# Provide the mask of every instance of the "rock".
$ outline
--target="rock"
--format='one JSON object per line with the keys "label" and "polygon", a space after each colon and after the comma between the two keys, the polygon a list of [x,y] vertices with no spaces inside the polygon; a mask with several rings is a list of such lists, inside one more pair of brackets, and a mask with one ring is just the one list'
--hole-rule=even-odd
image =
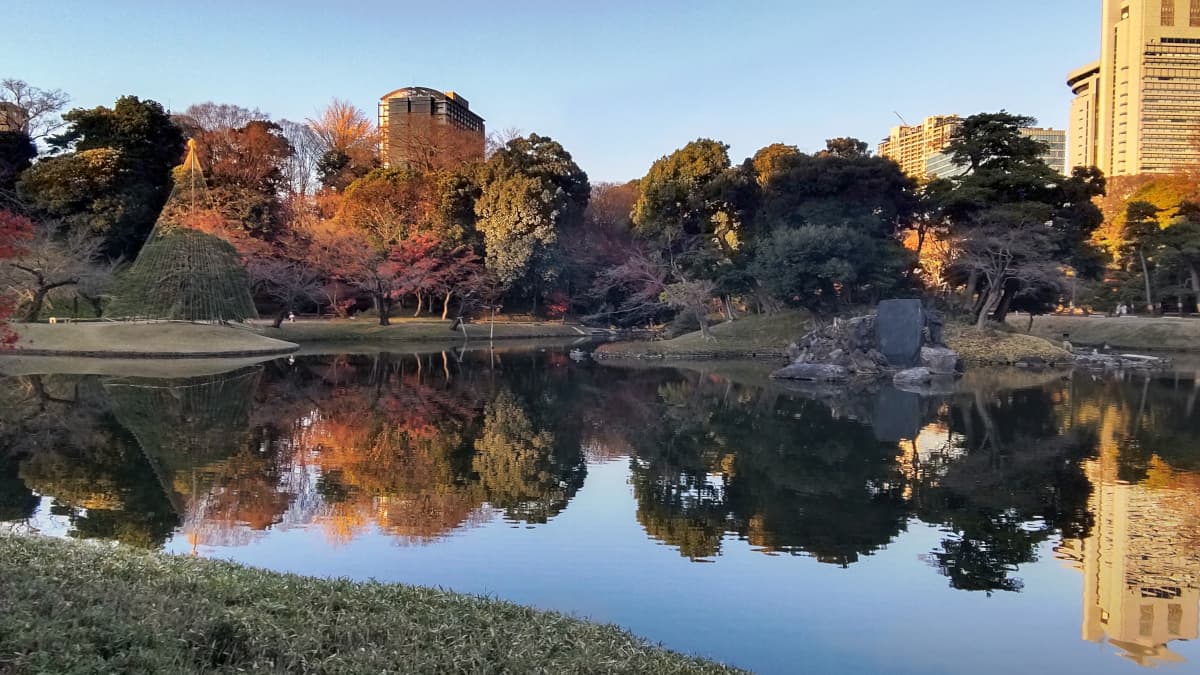
{"label": "rock", "polygon": [[875,321],[875,329],[879,351],[885,356],[891,366],[899,368],[910,368],[918,364],[924,336],[925,319],[920,300],[885,300],[879,304]]}
{"label": "rock", "polygon": [[893,384],[898,387],[927,385],[933,381],[934,377],[934,373],[929,369],[925,367],[917,367],[899,371],[893,378]]}
{"label": "rock", "polygon": [[797,363],[783,368],[771,374],[771,378],[821,382],[837,382],[849,379],[849,371],[842,366],[812,363]]}
{"label": "rock", "polygon": [[946,347],[922,347],[920,351],[920,365],[928,369],[935,374],[941,374],[950,375],[959,373],[963,368],[958,353]]}
{"label": "rock", "polygon": [[850,362],[849,367],[853,373],[860,375],[878,375],[883,369],[880,364],[867,353],[863,352],[854,352],[850,357]]}

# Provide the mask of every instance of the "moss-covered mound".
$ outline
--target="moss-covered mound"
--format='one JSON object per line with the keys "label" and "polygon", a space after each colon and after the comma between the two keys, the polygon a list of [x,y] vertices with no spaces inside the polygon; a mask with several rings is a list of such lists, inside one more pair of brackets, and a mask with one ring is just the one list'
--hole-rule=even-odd
{"label": "moss-covered mound", "polygon": [[399,585],[315,579],[251,569],[228,563],[144,553],[125,548],[0,534],[0,597],[5,601],[0,617],[0,673],[529,673],[719,673],[733,670],[657,648],[619,629],[502,602],[436,590]]}

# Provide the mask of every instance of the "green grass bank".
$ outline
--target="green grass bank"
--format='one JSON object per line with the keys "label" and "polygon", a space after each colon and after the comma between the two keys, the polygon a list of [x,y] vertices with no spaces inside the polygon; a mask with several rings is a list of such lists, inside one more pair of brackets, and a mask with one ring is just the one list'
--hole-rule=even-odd
{"label": "green grass bank", "polygon": [[1018,330],[1061,343],[1064,332],[1070,334],[1070,341],[1075,345],[1101,346],[1106,344],[1115,349],[1150,351],[1200,351],[1200,319],[1168,317],[1093,317],[1058,315],[1037,316],[1030,328],[1028,315],[1014,315],[1009,317],[1009,324]]}
{"label": "green grass bank", "polygon": [[[452,322],[425,318],[392,318],[390,326],[381,326],[376,319],[365,318],[359,319],[305,320],[283,323],[280,328],[275,328],[268,322],[252,322],[250,327],[260,335],[295,343],[376,342],[462,342],[464,338],[462,328],[452,329]],[[485,320],[466,324],[467,337],[472,340],[568,337],[578,338],[589,334],[586,330],[572,325],[553,322],[526,322],[498,321],[493,325]]]}
{"label": "green grass bank", "polygon": [[705,340],[698,330],[667,340],[622,342],[606,344],[597,349],[597,357],[609,359],[727,359],[766,358],[785,359],[787,347],[812,329],[815,323],[809,314],[801,312],[782,312],[772,315],[747,315],[735,321],[716,324],[709,329],[714,339]]}
{"label": "green grass bank", "polygon": [[316,579],[257,570],[223,562],[149,553],[123,547],[0,534],[0,597],[5,601],[0,617],[0,673],[37,673],[724,673],[740,671],[660,649],[619,629],[495,600],[403,585]]}

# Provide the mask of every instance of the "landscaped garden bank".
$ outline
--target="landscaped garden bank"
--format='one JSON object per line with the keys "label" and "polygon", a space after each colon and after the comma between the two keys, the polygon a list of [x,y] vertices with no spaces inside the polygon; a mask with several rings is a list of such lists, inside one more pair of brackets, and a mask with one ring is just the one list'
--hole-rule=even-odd
{"label": "landscaped garden bank", "polygon": [[18,535],[0,535],[0,673],[189,673],[236,672],[379,673],[602,673],[713,673],[738,671],[658,648],[615,627],[591,623],[506,602],[405,585],[315,579],[248,568],[231,563],[142,552],[128,548]]}

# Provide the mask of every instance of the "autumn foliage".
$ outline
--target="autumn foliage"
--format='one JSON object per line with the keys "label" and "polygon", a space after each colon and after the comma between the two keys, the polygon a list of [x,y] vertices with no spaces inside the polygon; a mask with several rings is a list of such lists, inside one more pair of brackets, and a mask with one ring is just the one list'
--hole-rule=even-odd
{"label": "autumn foliage", "polygon": [[[32,221],[25,217],[6,210],[0,210],[0,263],[22,256],[26,245],[32,237],[34,229]],[[0,343],[7,347],[15,343],[18,336],[8,327],[5,321],[12,315],[15,309],[15,299],[3,293],[0,297]]]}

